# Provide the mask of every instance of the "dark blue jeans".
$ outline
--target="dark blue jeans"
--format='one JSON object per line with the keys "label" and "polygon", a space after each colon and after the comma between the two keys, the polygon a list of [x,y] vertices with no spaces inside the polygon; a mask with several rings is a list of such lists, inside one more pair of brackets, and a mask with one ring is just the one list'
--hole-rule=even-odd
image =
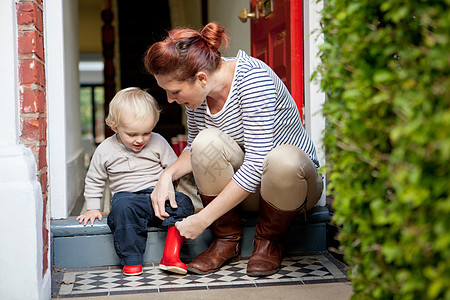
{"label": "dark blue jeans", "polygon": [[120,259],[121,265],[137,265],[142,264],[147,239],[148,225],[161,225],[166,227],[194,213],[194,208],[191,199],[181,192],[175,192],[175,198],[178,206],[175,210],[170,206],[169,201],[166,201],[165,209],[170,216],[166,218],[162,221],[155,216],[150,197],[153,187],[136,192],[119,192],[115,193],[112,199],[112,207],[107,219],[107,223],[113,233],[115,250]]}

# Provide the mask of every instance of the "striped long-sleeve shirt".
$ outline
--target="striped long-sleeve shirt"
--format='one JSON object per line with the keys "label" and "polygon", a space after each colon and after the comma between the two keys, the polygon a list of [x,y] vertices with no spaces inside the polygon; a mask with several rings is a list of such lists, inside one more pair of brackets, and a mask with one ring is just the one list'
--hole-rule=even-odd
{"label": "striped long-sleeve shirt", "polygon": [[314,145],[302,125],[299,113],[295,102],[286,87],[275,73],[266,64],[259,60],[249,56],[244,51],[239,51],[236,58],[224,58],[225,60],[237,58],[234,76],[230,92],[223,108],[217,114],[211,114],[205,101],[197,109],[193,110],[186,107],[186,111],[188,119],[188,145],[186,149],[188,151],[193,140],[201,130],[211,127],[217,128],[231,136],[245,152],[244,162],[234,175],[233,180],[241,187],[250,192],[255,192],[261,180],[263,160],[270,150],[280,145],[287,144],[296,146],[303,150],[311,159],[318,168],[319,166]]}

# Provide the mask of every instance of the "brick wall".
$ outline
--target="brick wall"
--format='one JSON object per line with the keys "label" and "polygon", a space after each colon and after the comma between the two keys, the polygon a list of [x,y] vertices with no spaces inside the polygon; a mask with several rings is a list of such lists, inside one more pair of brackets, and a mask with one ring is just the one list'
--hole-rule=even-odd
{"label": "brick wall", "polygon": [[16,3],[18,30],[19,86],[21,131],[20,142],[31,149],[35,157],[37,164],[37,176],[42,188],[43,204],[43,222],[42,226],[43,234],[43,269],[44,275],[49,266],[48,256],[49,246],[49,236],[48,232],[49,224],[48,201],[48,189],[47,184],[48,178],[47,151],[47,123],[45,83],[45,66],[43,26],[43,0],[17,0]]}

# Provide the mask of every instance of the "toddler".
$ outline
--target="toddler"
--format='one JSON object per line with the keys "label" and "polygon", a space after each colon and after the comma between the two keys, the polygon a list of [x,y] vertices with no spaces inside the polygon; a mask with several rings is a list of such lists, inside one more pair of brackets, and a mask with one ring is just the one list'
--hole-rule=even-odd
{"label": "toddler", "polygon": [[[176,161],[177,157],[167,141],[159,134],[152,132],[159,118],[159,108],[154,98],[146,92],[138,88],[128,88],[118,92],[110,103],[108,116],[105,123],[116,133],[100,144],[95,151],[86,177],[84,194],[87,206],[87,211],[75,219],[86,225],[89,221],[92,227],[96,218],[102,220],[100,205],[106,183],[109,179],[109,187],[113,195],[111,210],[108,216],[107,223],[113,233],[115,250],[120,259],[125,275],[142,275],[142,265],[147,237],[148,224],[159,220],[154,213],[150,196],[160,176],[164,170]],[[179,192],[171,192],[177,204],[173,209],[167,200],[165,207],[169,216],[162,221],[162,225],[168,227],[164,252],[160,265],[160,269],[186,275],[187,267],[179,258],[179,253],[184,239],[173,224],[194,213],[193,204],[188,196]]]}

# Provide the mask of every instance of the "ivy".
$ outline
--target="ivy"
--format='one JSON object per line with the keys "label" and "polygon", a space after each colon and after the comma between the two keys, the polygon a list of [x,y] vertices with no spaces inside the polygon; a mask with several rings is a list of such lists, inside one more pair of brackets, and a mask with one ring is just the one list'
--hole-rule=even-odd
{"label": "ivy", "polygon": [[330,180],[329,191],[334,197],[334,222],[342,227],[339,237],[346,261],[350,266],[348,274],[354,288],[354,299],[450,299],[450,91],[450,0],[399,0],[391,1],[369,0],[328,0],[322,13],[322,31],[326,39],[320,50],[322,62],[318,70],[321,76],[321,87],[327,94],[327,100],[323,108],[327,123],[324,139],[327,155],[326,171]]}

